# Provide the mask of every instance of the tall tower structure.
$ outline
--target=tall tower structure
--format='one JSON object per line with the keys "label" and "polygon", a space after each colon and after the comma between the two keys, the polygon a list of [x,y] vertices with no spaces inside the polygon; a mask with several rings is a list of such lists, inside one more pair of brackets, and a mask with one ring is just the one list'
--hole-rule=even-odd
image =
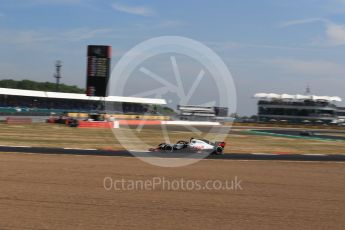
{"label": "tall tower structure", "polygon": [[60,79],[62,78],[61,76],[61,72],[62,62],[59,60],[57,60],[55,64],[56,71],[54,76],[56,79],[56,92],[59,92]]}
{"label": "tall tower structure", "polygon": [[307,85],[305,92],[306,95],[310,95],[311,94],[311,90],[309,85]]}

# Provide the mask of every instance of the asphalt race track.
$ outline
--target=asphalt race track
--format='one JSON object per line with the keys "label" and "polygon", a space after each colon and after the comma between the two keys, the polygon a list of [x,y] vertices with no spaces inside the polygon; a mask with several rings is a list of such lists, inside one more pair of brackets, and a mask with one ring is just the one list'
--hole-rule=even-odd
{"label": "asphalt race track", "polygon": [[[260,153],[249,153],[245,154],[241,153],[227,153],[222,155],[210,155],[205,159],[230,160],[271,160],[294,161],[334,161],[345,162],[345,155],[327,154],[282,154]],[[0,146],[0,152],[32,153],[43,154],[55,154],[84,155],[107,156],[134,157],[129,151],[121,150],[105,150],[89,149],[67,148],[51,148],[41,147],[19,146]],[[150,153],[143,151],[144,152],[136,152],[136,155],[142,157],[159,157],[174,158],[179,157],[178,154],[164,153]]]}
{"label": "asphalt race track", "polygon": [[[304,136],[300,134],[302,130],[293,130],[279,129],[275,129],[273,130],[254,130],[252,131],[259,132],[270,134],[286,135],[300,137],[304,137],[321,139],[340,140],[341,140],[345,141],[345,136],[333,136],[328,134],[328,135],[321,134],[327,131],[320,131],[306,130],[314,133],[314,135],[310,136]],[[329,132],[330,131],[326,132],[329,133]]]}

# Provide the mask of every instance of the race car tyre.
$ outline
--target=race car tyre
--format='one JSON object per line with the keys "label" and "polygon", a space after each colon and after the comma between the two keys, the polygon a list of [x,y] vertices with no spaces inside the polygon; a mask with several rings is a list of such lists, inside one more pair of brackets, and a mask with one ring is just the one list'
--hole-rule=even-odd
{"label": "race car tyre", "polygon": [[167,145],[166,143],[162,143],[158,145],[158,149],[163,150],[164,150]]}
{"label": "race car tyre", "polygon": [[215,151],[215,154],[218,155],[222,155],[223,153],[223,148],[221,147],[217,147]]}
{"label": "race car tyre", "polygon": [[172,152],[173,151],[173,147],[170,145],[166,145],[164,149],[164,150],[168,152]]}

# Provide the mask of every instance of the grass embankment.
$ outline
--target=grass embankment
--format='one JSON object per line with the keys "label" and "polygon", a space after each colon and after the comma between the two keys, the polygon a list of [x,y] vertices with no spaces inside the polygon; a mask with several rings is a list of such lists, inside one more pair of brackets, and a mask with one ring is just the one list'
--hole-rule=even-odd
{"label": "grass embankment", "polygon": [[[48,124],[16,125],[12,125],[0,124],[0,145],[30,146],[51,147],[86,148],[109,149],[123,149],[123,144],[132,149],[140,149],[144,150],[148,147],[153,147],[165,140],[160,129],[144,129],[139,132],[135,131],[135,136],[139,137],[141,141],[137,142],[135,137],[128,136],[128,134],[133,134],[133,130],[123,129],[122,128],[115,131],[118,135],[114,135],[110,129],[82,129],[66,127],[62,125]],[[234,153],[250,153],[254,152],[273,153],[277,152],[290,153],[317,153],[340,154],[345,154],[345,141],[325,141],[287,138],[258,135],[252,135],[241,131],[237,131],[224,136],[227,143],[225,152]],[[192,136],[197,137],[189,132],[175,131],[169,131],[169,137],[171,142],[175,142],[179,140],[187,140]]]}

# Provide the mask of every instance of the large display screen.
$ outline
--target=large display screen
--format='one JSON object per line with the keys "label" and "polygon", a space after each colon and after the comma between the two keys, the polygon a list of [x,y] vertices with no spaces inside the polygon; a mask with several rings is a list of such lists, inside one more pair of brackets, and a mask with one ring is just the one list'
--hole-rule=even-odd
{"label": "large display screen", "polygon": [[86,94],[89,96],[100,96],[105,97],[107,90],[107,86],[110,75],[111,57],[111,46],[97,45],[89,45],[87,52],[87,83]]}

